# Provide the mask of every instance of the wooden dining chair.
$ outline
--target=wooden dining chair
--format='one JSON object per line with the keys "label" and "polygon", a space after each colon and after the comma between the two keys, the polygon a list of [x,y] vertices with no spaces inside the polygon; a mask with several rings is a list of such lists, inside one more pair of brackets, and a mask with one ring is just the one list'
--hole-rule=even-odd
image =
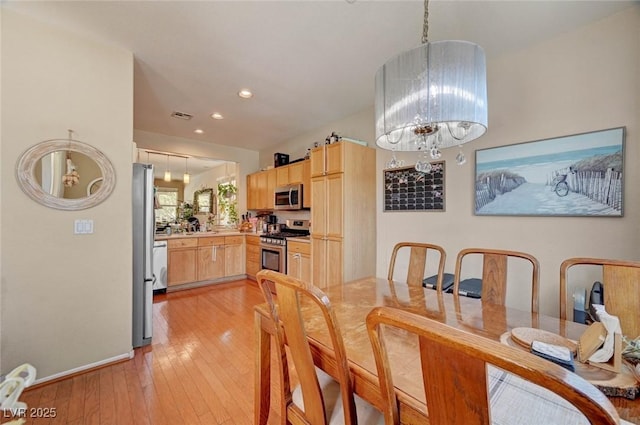
{"label": "wooden dining chair", "polygon": [[[383,424],[383,414],[355,394],[340,329],[328,298],[319,288],[289,276],[270,270],[261,270],[256,276],[258,284],[269,306],[272,322],[279,325],[274,334],[276,344],[282,394],[281,400],[282,424],[322,425],[335,424],[357,425]],[[311,346],[307,337],[306,323],[301,314],[301,304],[304,299],[316,306],[320,314],[313,319],[314,327],[322,324],[328,333],[335,356],[335,379],[314,365]],[[285,346],[289,349],[290,357],[300,385],[292,389],[287,353]],[[275,288],[275,297],[270,289]]]}
{"label": "wooden dining chair", "polygon": [[423,286],[423,281],[425,278],[425,272],[427,264],[427,256],[430,251],[434,255],[438,255],[438,265],[436,289],[441,291],[443,284],[444,269],[446,258],[446,254],[444,248],[434,244],[410,242],[399,242],[394,247],[391,256],[388,273],[388,280],[394,280],[394,276],[397,254],[402,250],[409,249],[409,262],[406,279],[407,285]]}
{"label": "wooden dining chair", "polygon": [[457,256],[454,277],[453,293],[456,295],[460,294],[462,267],[464,259],[472,255],[481,255],[482,259],[481,298],[483,302],[487,302],[500,305],[505,305],[506,294],[507,290],[507,268],[509,259],[521,259],[531,263],[531,289],[532,293],[531,302],[531,312],[538,312],[539,292],[539,262],[535,257],[529,254],[515,251],[478,248],[468,248],[460,251]]}
{"label": "wooden dining chair", "polygon": [[604,305],[607,313],[618,316],[623,334],[633,338],[640,336],[640,262],[610,259],[588,258],[570,258],[563,261],[560,268],[560,319],[567,320],[567,299],[569,295],[567,291],[569,272],[574,266],[601,266],[601,282],[603,286]]}
{"label": "wooden dining chair", "polygon": [[[619,417],[614,407],[604,394],[594,386],[579,376],[551,362],[519,349],[476,335],[468,333],[414,313],[388,307],[376,307],[368,315],[366,320],[368,333],[372,344],[383,401],[385,420],[386,425],[400,425],[398,406],[389,356],[394,350],[392,344],[385,345],[386,327],[396,328],[417,335],[426,405],[430,425],[466,424],[490,424],[496,404],[496,396],[506,406],[507,416],[514,408],[525,409],[528,404],[550,403],[538,410],[556,408],[557,403],[546,395],[534,395],[539,388],[529,383],[548,389],[573,405],[593,424],[618,424]],[[505,393],[513,387],[505,383],[506,375],[491,394],[487,379],[491,373],[502,373],[491,366],[521,377],[530,382],[522,382],[532,388],[517,393],[523,398],[513,400]],[[568,413],[575,415],[573,408],[567,405]],[[529,423],[549,423],[539,422],[541,418],[535,418]],[[561,420],[553,423],[566,423]],[[562,414],[567,411],[558,409]]]}

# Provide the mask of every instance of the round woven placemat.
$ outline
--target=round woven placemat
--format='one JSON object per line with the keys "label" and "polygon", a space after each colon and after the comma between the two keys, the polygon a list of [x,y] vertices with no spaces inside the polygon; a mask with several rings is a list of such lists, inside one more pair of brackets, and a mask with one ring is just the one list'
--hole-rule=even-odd
{"label": "round woven placemat", "polygon": [[513,341],[530,350],[531,345],[533,341],[540,341],[545,343],[567,347],[571,352],[575,354],[578,345],[573,341],[559,335],[544,330],[533,328],[519,327],[511,330],[511,337]]}

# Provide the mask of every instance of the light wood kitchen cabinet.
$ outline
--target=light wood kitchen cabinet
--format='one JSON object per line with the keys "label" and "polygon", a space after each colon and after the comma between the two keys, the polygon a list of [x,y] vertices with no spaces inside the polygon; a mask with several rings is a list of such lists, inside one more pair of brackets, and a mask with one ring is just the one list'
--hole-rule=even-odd
{"label": "light wood kitchen cabinet", "polygon": [[[194,235],[185,237],[174,237],[167,239],[168,249],[168,260],[167,269],[169,286],[237,277],[245,274],[245,235],[211,236],[198,236]],[[259,238],[256,234],[252,240],[256,255],[259,255]],[[257,264],[259,258],[254,258]]]}
{"label": "light wood kitchen cabinet", "polygon": [[246,235],[246,252],[245,256],[246,260],[246,273],[249,278],[255,279],[255,274],[259,271],[261,267],[259,242],[259,236],[255,235]]}
{"label": "light wood kitchen cabinet", "polygon": [[226,276],[225,271],[225,237],[203,237],[198,239],[198,248],[197,281],[212,280],[218,279]]}
{"label": "light wood kitchen cabinet", "polygon": [[[304,160],[303,163],[303,208],[311,208],[312,204],[312,196],[310,196],[311,190],[311,164],[310,160]],[[305,196],[305,192],[310,194]]]}
{"label": "light wood kitchen cabinet", "polygon": [[309,160],[305,160],[289,165],[289,184],[303,184],[303,208],[310,208],[312,204],[311,187],[311,172],[310,174],[311,164]]}
{"label": "light wood kitchen cabinet", "polygon": [[311,170],[311,177],[322,176],[326,174],[325,159],[325,145],[312,149],[310,158]]}
{"label": "light wood kitchen cabinet", "polygon": [[303,208],[310,208],[312,203],[311,190],[311,161],[307,160],[303,160],[296,163],[266,170],[247,175],[247,209],[252,210],[272,210],[274,207],[274,192],[277,187],[293,184],[303,184]]}
{"label": "light wood kitchen cabinet", "polygon": [[348,142],[339,142],[314,148],[311,153],[312,199],[311,217],[312,229],[311,234],[312,246],[313,284],[321,288],[333,284],[368,276],[375,275],[375,245],[376,237],[375,214],[375,149]]}
{"label": "light wood kitchen cabinet", "polygon": [[331,144],[319,146],[311,151],[311,177],[326,175],[345,171],[345,162],[351,166],[352,162],[344,161],[345,149],[344,145],[348,145],[346,154],[350,157],[350,161],[356,161],[363,160],[366,158],[351,157],[350,153],[355,149],[351,146],[356,146],[355,150],[365,149],[372,149],[363,146],[347,142],[339,142]]}
{"label": "light wood kitchen cabinet", "polygon": [[266,171],[266,189],[263,195],[265,200],[263,209],[274,209],[274,194],[276,186],[276,177],[277,179],[276,173],[277,169],[274,168]]}
{"label": "light wood kitchen cabinet", "polygon": [[311,161],[307,160],[303,160],[295,163],[247,175],[247,209],[252,210],[273,210],[273,193],[277,187],[293,184],[302,184],[302,204],[303,208],[310,208],[313,202],[311,198]]}
{"label": "light wood kitchen cabinet", "polygon": [[304,242],[288,241],[287,246],[287,274],[305,282],[311,282],[311,247],[310,243]]}
{"label": "light wood kitchen cabinet", "polygon": [[253,210],[259,209],[258,202],[259,195],[258,192],[258,175],[259,174],[256,173],[247,175],[247,209]]}
{"label": "light wood kitchen cabinet", "polygon": [[224,239],[224,247],[225,261],[224,276],[228,277],[241,275],[245,273],[244,256],[244,236],[226,236]]}
{"label": "light wood kitchen cabinet", "polygon": [[276,187],[286,186],[290,183],[289,178],[289,166],[283,166],[275,168],[276,172]]}
{"label": "light wood kitchen cabinet", "polygon": [[273,209],[274,205],[273,195],[276,185],[276,169],[272,169],[263,171],[247,175],[247,209],[252,210]]}
{"label": "light wood kitchen cabinet", "polygon": [[195,281],[197,277],[197,239],[174,239],[168,240],[167,265],[167,285],[172,286]]}
{"label": "light wood kitchen cabinet", "polygon": [[312,181],[312,195],[313,203],[316,207],[311,209],[311,221],[314,234],[320,234],[333,237],[343,237],[343,222],[344,210],[343,206],[344,198],[344,192],[343,187],[344,177],[343,173],[329,175],[324,177],[315,177]]}
{"label": "light wood kitchen cabinet", "polygon": [[266,195],[268,179],[267,171],[258,173],[256,177],[257,181],[257,200],[256,209],[261,209],[266,208],[267,203],[267,199]]}
{"label": "light wood kitchen cabinet", "polygon": [[303,184],[303,170],[305,161],[301,161],[288,166],[288,184],[299,184],[297,183]]}

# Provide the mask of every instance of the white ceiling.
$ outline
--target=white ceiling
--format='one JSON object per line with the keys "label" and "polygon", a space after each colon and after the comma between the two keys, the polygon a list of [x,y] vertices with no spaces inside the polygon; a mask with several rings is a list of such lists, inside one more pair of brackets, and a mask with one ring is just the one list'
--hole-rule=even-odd
{"label": "white ceiling", "polygon": [[[419,45],[422,32],[423,1],[326,0],[322,1],[299,0],[295,1],[46,1],[3,1],[2,6],[131,51],[134,55],[134,125],[136,129],[225,145],[261,150],[372,106],[374,74],[390,56]],[[429,40],[462,39],[478,43],[485,49],[488,59],[519,49],[638,4],[632,1],[488,1],[432,0],[429,9]],[[246,86],[256,94],[250,101],[239,98],[236,92]],[[194,115],[190,122],[171,118],[172,110]],[[226,119],[214,120],[208,116],[219,111]],[[195,128],[204,129],[204,135],[193,134]]]}

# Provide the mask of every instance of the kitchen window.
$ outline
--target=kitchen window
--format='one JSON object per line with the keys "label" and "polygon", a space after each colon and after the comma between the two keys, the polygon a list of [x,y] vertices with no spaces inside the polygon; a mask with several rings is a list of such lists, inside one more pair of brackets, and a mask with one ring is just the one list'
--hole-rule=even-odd
{"label": "kitchen window", "polygon": [[177,188],[157,187],[156,190],[156,195],[159,208],[155,209],[156,223],[170,223],[175,221],[177,216],[178,200],[178,192]]}

